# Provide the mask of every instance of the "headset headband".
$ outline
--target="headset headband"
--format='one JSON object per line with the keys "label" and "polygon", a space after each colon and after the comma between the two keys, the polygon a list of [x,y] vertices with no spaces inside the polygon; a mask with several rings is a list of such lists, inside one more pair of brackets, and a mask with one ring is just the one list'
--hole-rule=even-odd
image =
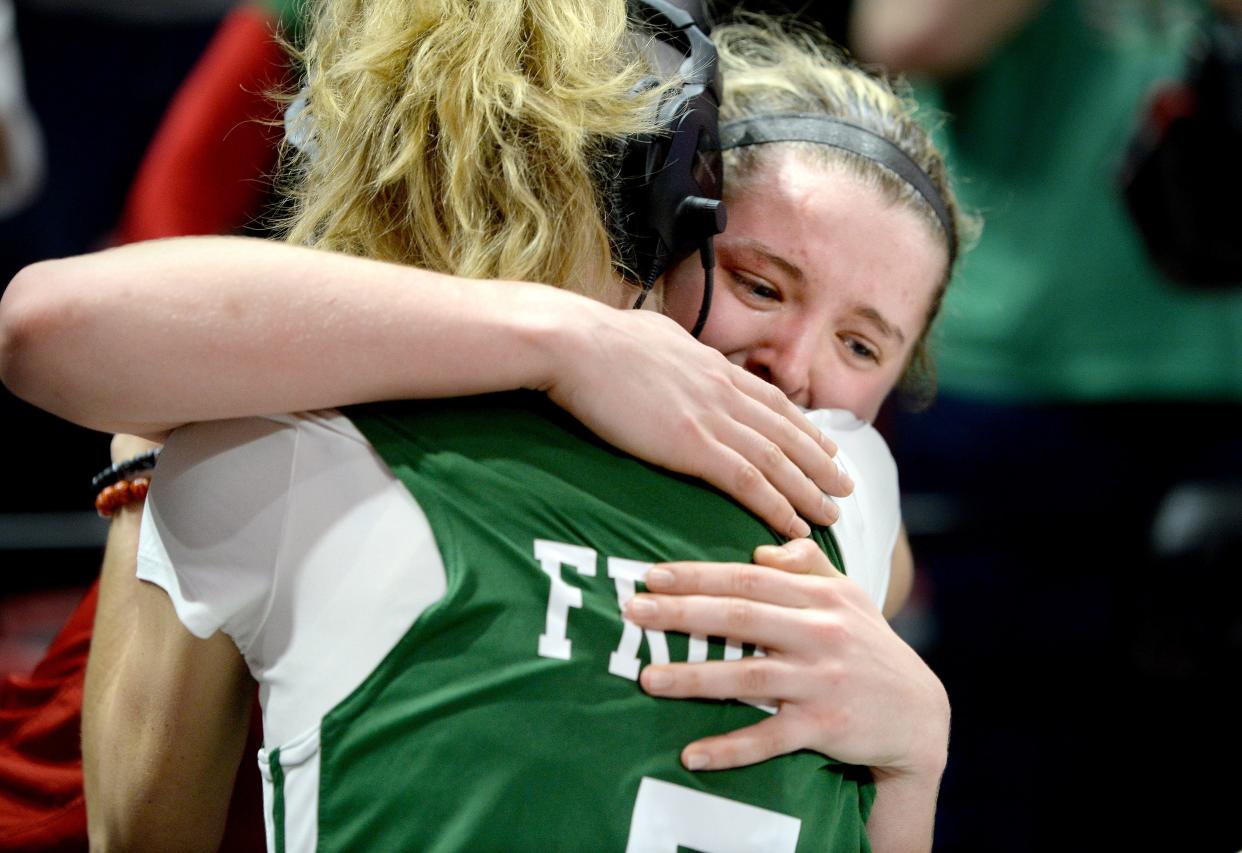
{"label": "headset headband", "polygon": [[720,126],[721,150],[727,150],[754,145],[783,142],[809,142],[838,148],[866,158],[891,171],[916,190],[930,206],[941,224],[948,241],[950,266],[954,262],[956,254],[956,234],[952,216],[947,204],[931,178],[905,151],[884,137],[869,130],[828,115],[811,113],[783,113],[748,117],[728,122]]}

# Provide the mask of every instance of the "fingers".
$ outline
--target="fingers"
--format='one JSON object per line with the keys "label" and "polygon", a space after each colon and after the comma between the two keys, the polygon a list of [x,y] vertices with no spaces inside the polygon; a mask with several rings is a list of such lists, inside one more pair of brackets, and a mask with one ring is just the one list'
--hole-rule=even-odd
{"label": "fingers", "polygon": [[794,539],[782,545],[761,545],[754,550],[752,558],[756,564],[790,573],[814,575],[825,577],[839,577],[843,576],[831,562],[822,549],[814,542],[808,539]]}
{"label": "fingers", "polygon": [[[650,569],[644,579],[648,590],[664,596],[649,596],[658,607],[667,595],[715,597],[715,608],[721,608],[723,598],[738,598],[791,608],[826,607],[830,605],[833,592],[820,578],[808,579],[795,570],[773,571],[766,567],[740,563],[685,562],[657,564]],[[810,540],[793,540],[798,543]]]}
{"label": "fingers", "polygon": [[751,726],[723,735],[706,738],[693,742],[682,751],[681,758],[683,765],[689,770],[720,770],[750,765],[801,749],[802,745],[795,740],[793,731],[778,714]]}
{"label": "fingers", "polygon": [[766,704],[774,701],[772,697],[787,701],[804,699],[808,690],[807,680],[794,664],[773,657],[757,656],[728,661],[711,661],[692,663],[649,665],[641,673],[640,682],[644,690],[651,695],[666,698],[734,699]]}
{"label": "fingers", "polygon": [[715,454],[703,458],[701,469],[690,471],[735,498],[778,532],[793,537],[807,534],[803,522],[794,520],[797,516],[819,524],[833,524],[839,515],[837,506],[825,493],[847,496],[854,488],[849,476],[831,459],[837,448],[775,387],[727,362],[728,373],[720,377],[724,394],[707,431],[718,441]]}
{"label": "fingers", "polygon": [[[791,463],[784,461],[787,470],[777,477],[767,473],[734,449],[724,444],[719,444],[714,462],[707,468],[687,471],[731,496],[774,530],[789,538],[809,537],[810,527],[799,515],[794,506],[774,481],[786,483],[785,488],[791,491],[800,491],[789,483],[800,478],[804,483],[808,482],[802,475],[795,473]],[[779,461],[769,458],[765,450],[757,455],[765,456],[765,465],[774,470],[782,467]],[[818,521],[823,514],[822,506],[816,514],[811,516]],[[806,489],[802,488],[802,504],[806,503]]]}
{"label": "fingers", "polygon": [[[838,471],[835,464],[822,450],[812,446],[795,453],[795,447],[810,444],[811,440],[789,422],[752,400],[746,408],[753,411],[733,415],[721,412],[712,427],[718,443],[716,457],[709,460],[710,468],[695,473],[733,497],[757,515],[776,531],[792,538],[809,535],[809,527],[794,521],[800,517],[818,524],[833,524],[840,514],[836,505],[794,460],[801,456],[809,467],[818,456],[822,467],[832,472]],[[767,414],[755,414],[762,409]]]}
{"label": "fingers", "polygon": [[[820,485],[801,465],[811,465],[817,461],[822,469],[837,472],[836,464],[820,449],[813,446],[801,453],[795,452],[799,445],[809,444],[811,440],[785,419],[772,415],[770,422],[756,426],[732,418],[718,425],[722,443],[731,447],[752,464],[765,480],[781,494],[803,518],[818,524],[832,524],[838,519],[839,511],[832,499],[825,495]],[[796,460],[800,454],[804,460],[800,465]],[[819,480],[829,479],[820,473]]]}
{"label": "fingers", "polygon": [[809,421],[806,416],[776,387],[739,367],[734,375],[738,388],[760,404],[752,410],[738,414],[738,418],[757,432],[778,443],[792,463],[816,484],[821,491],[839,497],[846,497],[853,491],[853,484],[848,474],[832,461],[837,453],[837,445]]}
{"label": "fingers", "polygon": [[[742,598],[728,598],[700,595],[662,595],[640,594],[627,603],[624,615],[640,627],[708,636],[723,637],[776,650],[818,646],[833,641],[831,625],[819,626],[821,614],[793,607]],[[791,581],[809,579],[773,574]]]}

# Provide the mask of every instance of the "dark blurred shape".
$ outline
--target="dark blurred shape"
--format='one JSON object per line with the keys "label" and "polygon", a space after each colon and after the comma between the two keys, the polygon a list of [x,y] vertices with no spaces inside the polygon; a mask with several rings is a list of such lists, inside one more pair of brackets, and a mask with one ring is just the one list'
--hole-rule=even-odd
{"label": "dark blurred shape", "polygon": [[808,2],[804,0],[734,0],[730,2],[713,2],[709,7],[714,20],[725,20],[735,12],[760,13],[780,17],[793,17],[802,22],[818,25],[832,40],[843,43],[847,37],[850,12],[853,4],[847,0],[835,2]]}
{"label": "dark blurred shape", "polygon": [[[59,10],[52,4],[16,2],[16,30],[21,43],[28,102],[42,129],[46,145],[46,178],[41,191],[28,206],[0,223],[0,291],[26,263],[99,249],[108,241],[120,215],[128,188],[167,104],[216,29],[216,18],[144,21],[121,18],[69,4]],[[19,513],[90,509],[89,477],[107,462],[108,438],[61,421],[0,390],[0,417],[10,442],[9,474],[25,485],[0,497],[0,513]],[[20,579],[14,571],[0,579],[0,593],[35,584],[72,584],[90,580],[98,569],[97,555],[81,563],[43,561],[34,577]]]}
{"label": "dark blurred shape", "polygon": [[[256,232],[272,198],[270,179],[281,131],[271,123],[280,113],[266,95],[282,85],[287,68],[284,51],[273,39],[277,11],[260,4],[241,4],[216,28],[216,20],[135,27],[126,22],[25,11],[23,36],[45,49],[39,54],[39,86],[31,98],[57,136],[52,161],[55,179],[41,202],[0,227],[0,287],[21,265],[45,257],[83,252],[107,243],[197,233]],[[80,748],[80,712],[85,665],[99,588],[91,587],[31,674],[25,674],[27,649],[15,645],[23,663],[10,656],[13,675],[0,668],[0,850],[85,850],[87,845]],[[90,478],[108,461],[108,437],[65,423],[0,390],[0,411],[10,442],[10,470],[23,485],[0,501],[0,595],[94,580],[106,525],[93,514]],[[265,848],[259,776],[240,772],[221,849],[235,852]],[[261,744],[260,715],[255,711],[247,749],[252,755]],[[119,343],[141,357],[141,334]],[[32,633],[10,624],[15,641]]]}
{"label": "dark blurred shape", "polygon": [[1127,207],[1141,233],[1153,262],[1169,277],[1182,284],[1201,287],[1235,287],[1242,279],[1242,42],[1242,25],[1220,15],[1212,19],[1191,50],[1186,78],[1156,91],[1133,141],[1121,177]]}

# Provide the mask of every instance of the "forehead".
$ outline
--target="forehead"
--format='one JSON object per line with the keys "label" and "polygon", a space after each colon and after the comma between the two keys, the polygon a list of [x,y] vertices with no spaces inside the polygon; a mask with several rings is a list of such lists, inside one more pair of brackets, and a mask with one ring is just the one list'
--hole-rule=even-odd
{"label": "forehead", "polygon": [[[772,146],[771,152],[741,181],[733,182],[728,196],[729,227],[720,240],[723,248],[757,244],[800,269],[816,291],[840,299],[862,299],[880,304],[908,303],[915,312],[925,312],[945,270],[947,254],[942,235],[917,212],[889,198],[884,189],[838,164],[823,166],[808,164],[797,152],[783,146]],[[906,332],[915,337],[922,331],[922,314]]]}

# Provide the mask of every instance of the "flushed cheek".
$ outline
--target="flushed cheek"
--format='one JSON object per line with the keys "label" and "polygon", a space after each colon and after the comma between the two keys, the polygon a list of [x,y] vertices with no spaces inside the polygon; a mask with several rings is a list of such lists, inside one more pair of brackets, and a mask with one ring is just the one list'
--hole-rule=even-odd
{"label": "flushed cheek", "polygon": [[825,366],[813,379],[811,389],[811,409],[831,408],[848,410],[864,420],[873,421],[893,384],[887,373],[880,370],[864,371],[853,370],[842,367],[835,369]]}
{"label": "flushed cheek", "polygon": [[[701,306],[704,282],[704,274],[696,254],[681,262],[668,273],[664,281],[664,312],[685,328],[691,328],[698,316]],[[721,288],[719,280],[720,274],[717,267],[713,306],[709,318],[708,329],[718,313],[716,303],[720,301]]]}
{"label": "flushed cheek", "polygon": [[699,303],[701,299],[701,287],[696,291],[691,282],[681,282],[676,278],[670,278],[667,286],[664,307],[664,312],[670,317],[685,328],[691,327],[697,314]]}
{"label": "flushed cheek", "polygon": [[723,293],[713,304],[708,320],[700,339],[702,343],[718,350],[727,356],[730,361],[744,367],[749,353],[764,346],[768,335],[765,318],[740,308],[731,294]]}

